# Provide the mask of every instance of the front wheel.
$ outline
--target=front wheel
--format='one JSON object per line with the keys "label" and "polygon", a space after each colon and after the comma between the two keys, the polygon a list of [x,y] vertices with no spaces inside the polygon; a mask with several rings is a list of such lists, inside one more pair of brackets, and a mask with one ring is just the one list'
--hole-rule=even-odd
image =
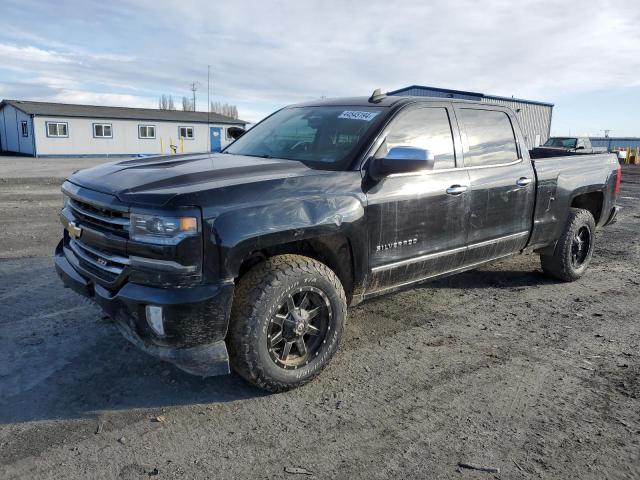
{"label": "front wheel", "polygon": [[320,373],[336,352],[341,338],[346,317],[346,298],[342,285],[334,272],[325,265],[313,259],[298,255],[283,255],[270,258],[254,267],[241,278],[237,285],[233,303],[228,340],[231,365],[236,372],[254,385],[273,392],[285,391],[307,383]]}
{"label": "front wheel", "polygon": [[540,255],[543,272],[550,276],[568,282],[577,280],[584,274],[592,258],[595,242],[595,221],[592,214],[588,210],[574,208],[570,209],[565,229],[557,243],[553,255]]}

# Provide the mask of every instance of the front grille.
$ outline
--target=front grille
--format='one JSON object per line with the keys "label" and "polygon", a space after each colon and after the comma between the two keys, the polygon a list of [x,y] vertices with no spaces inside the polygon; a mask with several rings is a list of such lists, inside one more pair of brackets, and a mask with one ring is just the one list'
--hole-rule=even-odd
{"label": "front grille", "polygon": [[104,281],[110,283],[115,281],[122,273],[124,269],[130,262],[128,258],[116,255],[99,250],[94,247],[90,247],[75,239],[70,239],[69,246],[75,256],[83,268]]}
{"label": "front grille", "polygon": [[130,221],[127,213],[117,211],[87,203],[79,200],[70,198],[68,204],[77,220],[81,225],[85,224],[101,231],[107,231],[124,237],[128,236]]}

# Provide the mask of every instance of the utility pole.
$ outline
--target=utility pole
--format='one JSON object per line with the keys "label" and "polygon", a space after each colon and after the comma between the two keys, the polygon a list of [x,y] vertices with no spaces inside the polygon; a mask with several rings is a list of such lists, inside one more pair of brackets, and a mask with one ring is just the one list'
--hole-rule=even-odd
{"label": "utility pole", "polygon": [[191,85],[191,89],[193,93],[192,100],[193,101],[192,106],[193,104],[193,111],[196,111],[196,98],[197,82],[192,82]]}
{"label": "utility pole", "polygon": [[208,150],[210,153],[211,149],[211,140],[210,113],[211,109],[210,98],[210,65],[208,65],[207,78],[207,126],[209,130],[208,141]]}

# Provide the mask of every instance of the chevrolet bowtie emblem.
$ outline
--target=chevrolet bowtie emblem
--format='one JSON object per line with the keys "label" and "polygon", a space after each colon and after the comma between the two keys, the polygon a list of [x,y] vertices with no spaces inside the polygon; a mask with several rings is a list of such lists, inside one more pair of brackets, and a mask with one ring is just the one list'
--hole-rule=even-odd
{"label": "chevrolet bowtie emblem", "polygon": [[69,233],[70,236],[74,238],[78,238],[80,237],[82,232],[82,228],[77,226],[74,222],[69,222],[67,225],[67,229]]}

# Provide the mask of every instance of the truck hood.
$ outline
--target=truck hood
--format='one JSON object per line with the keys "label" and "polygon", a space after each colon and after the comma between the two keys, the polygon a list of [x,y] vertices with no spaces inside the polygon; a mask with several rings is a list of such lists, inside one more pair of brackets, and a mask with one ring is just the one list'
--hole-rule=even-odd
{"label": "truck hood", "polygon": [[176,195],[195,192],[200,190],[220,188],[240,184],[246,184],[269,180],[330,173],[326,171],[312,169],[297,161],[277,159],[271,159],[225,154],[210,154],[188,155],[145,158],[108,163],[74,173],[68,180],[81,187],[116,196],[120,201],[160,207]]}

